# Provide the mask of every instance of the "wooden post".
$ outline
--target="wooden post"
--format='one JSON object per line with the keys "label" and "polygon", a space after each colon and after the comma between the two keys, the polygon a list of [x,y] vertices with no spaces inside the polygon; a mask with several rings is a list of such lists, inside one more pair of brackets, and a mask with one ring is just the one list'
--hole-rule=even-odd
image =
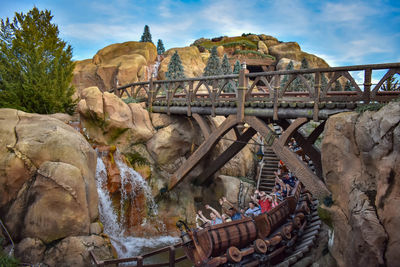
{"label": "wooden post", "polygon": [[315,75],[315,85],[314,90],[315,88],[314,95],[314,106],[313,115],[313,119],[315,122],[319,120],[318,118],[319,108],[320,86],[321,88],[321,74],[320,72],[316,72]]}
{"label": "wooden post", "polygon": [[243,122],[244,120],[245,99],[245,97],[248,85],[248,77],[245,75],[249,72],[246,68],[246,64],[244,61],[241,66],[241,69],[239,73],[239,85],[237,89],[237,121],[239,122]]}
{"label": "wooden post", "polygon": [[152,106],[154,98],[154,91],[153,76],[150,79],[149,84],[149,88],[148,92],[149,90],[148,101],[148,108],[149,112],[152,112]]}
{"label": "wooden post", "polygon": [[364,86],[364,100],[366,104],[369,104],[371,95],[370,96],[371,90],[371,86],[372,70],[371,68],[367,68],[366,70],[365,68]]}
{"label": "wooden post", "polygon": [[278,120],[278,101],[280,85],[280,76],[278,75],[274,75],[274,98],[273,115],[273,120],[276,121]]}
{"label": "wooden post", "polygon": [[169,249],[169,265],[170,267],[174,267],[175,265],[175,248],[174,246],[170,246]]}
{"label": "wooden post", "polygon": [[172,99],[172,90],[170,89],[171,85],[171,83],[167,84],[169,85],[167,91],[167,115],[170,115],[170,107]]}
{"label": "wooden post", "polygon": [[192,114],[191,109],[191,105],[193,92],[193,88],[194,84],[193,81],[190,81],[189,84],[189,89],[187,99],[188,103],[187,104],[188,109],[187,112],[187,116],[191,116]]}
{"label": "wooden post", "polygon": [[139,267],[142,267],[143,265],[143,257],[142,256],[138,256],[137,259],[137,265],[135,266]]}
{"label": "wooden post", "polygon": [[216,98],[218,87],[218,80],[214,80],[213,82],[213,86],[211,92],[211,97],[210,95],[211,101],[211,116],[214,117],[216,116],[215,113]]}

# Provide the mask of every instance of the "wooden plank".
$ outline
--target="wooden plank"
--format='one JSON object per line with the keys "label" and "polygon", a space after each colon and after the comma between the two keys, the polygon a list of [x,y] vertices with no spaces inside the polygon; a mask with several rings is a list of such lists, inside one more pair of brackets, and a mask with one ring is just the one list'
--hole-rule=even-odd
{"label": "wooden plank", "polygon": [[206,139],[210,136],[211,132],[211,130],[209,126],[204,118],[205,117],[203,117],[196,113],[193,113],[192,116],[200,127],[201,130],[205,139]]}

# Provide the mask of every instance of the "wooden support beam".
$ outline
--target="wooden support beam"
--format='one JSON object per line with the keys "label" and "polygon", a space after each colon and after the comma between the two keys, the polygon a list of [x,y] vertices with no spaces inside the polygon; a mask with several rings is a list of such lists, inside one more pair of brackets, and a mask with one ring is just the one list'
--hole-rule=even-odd
{"label": "wooden support beam", "polygon": [[[271,147],[276,155],[287,165],[291,172],[295,174],[303,183],[307,188],[316,197],[321,200],[330,193],[326,186],[305,164],[300,160],[296,154],[280,143],[278,139],[274,139],[272,143]],[[245,116],[245,122],[249,124],[253,128],[264,137],[268,136],[272,130],[262,121],[256,117],[252,116]]]}
{"label": "wooden support beam", "polygon": [[222,136],[226,134],[229,130],[237,124],[237,115],[231,115],[218,127],[219,128],[211,133],[211,134],[199,147],[178,169],[173,175],[170,179],[168,187],[169,190],[173,189],[176,185],[180,183],[185,176],[197,165],[204,156],[206,156],[209,151],[215,146]]}
{"label": "wooden support beam", "polygon": [[200,127],[200,128],[205,139],[207,139],[210,135],[211,134],[211,130],[209,126],[204,118],[205,117],[203,117],[196,113],[193,113],[192,116]]}
{"label": "wooden support beam", "polygon": [[306,118],[299,118],[295,120],[287,127],[286,127],[284,131],[279,139],[279,142],[283,145],[287,145],[288,141],[301,126],[308,122],[308,119]]}
{"label": "wooden support beam", "polygon": [[199,185],[204,184],[208,184],[213,177],[214,174],[221,168],[232,158],[239,152],[240,152],[242,148],[246,146],[248,141],[257,133],[253,128],[248,128],[244,133],[237,138],[237,142],[232,143],[225,151],[214,160],[212,162],[209,167],[204,170],[204,172],[199,175],[196,179],[195,183]]}

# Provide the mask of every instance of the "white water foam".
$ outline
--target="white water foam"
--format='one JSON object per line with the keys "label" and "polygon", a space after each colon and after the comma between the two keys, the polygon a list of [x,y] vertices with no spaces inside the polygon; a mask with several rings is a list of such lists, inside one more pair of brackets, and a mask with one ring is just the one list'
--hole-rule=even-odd
{"label": "white water foam", "polygon": [[[132,257],[137,256],[149,251],[151,249],[178,243],[180,239],[178,237],[166,236],[160,236],[148,238],[135,237],[131,236],[126,236],[126,232],[122,225],[118,221],[117,213],[115,213],[109,193],[107,189],[107,173],[105,165],[101,157],[103,153],[98,153],[96,172],[96,181],[99,198],[99,209],[100,219],[104,226],[104,232],[111,237],[110,239],[117,252],[119,258]],[[143,190],[147,199],[147,204],[151,206],[150,211],[157,213],[157,206],[152,197],[150,189],[145,180],[136,172],[130,168],[122,161],[118,151],[117,150],[115,157],[115,161],[120,171],[121,175],[122,193],[126,198],[127,194],[126,187],[128,183],[132,184],[132,188],[138,187]],[[133,195],[135,190],[131,190]]]}

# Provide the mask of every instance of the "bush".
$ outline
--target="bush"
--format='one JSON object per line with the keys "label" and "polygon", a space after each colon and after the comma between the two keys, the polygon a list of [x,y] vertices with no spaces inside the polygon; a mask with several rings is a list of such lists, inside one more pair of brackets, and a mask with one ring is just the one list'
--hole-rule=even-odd
{"label": "bush", "polygon": [[0,266],[3,267],[11,267],[18,266],[19,264],[19,260],[15,259],[15,258],[8,255],[1,249],[0,250]]}
{"label": "bush", "polygon": [[270,58],[274,60],[275,60],[275,57],[274,57],[270,55],[266,55],[260,52],[252,50],[235,50],[234,52],[235,56],[237,54],[247,55],[252,54],[256,56],[258,56],[262,58]]}

